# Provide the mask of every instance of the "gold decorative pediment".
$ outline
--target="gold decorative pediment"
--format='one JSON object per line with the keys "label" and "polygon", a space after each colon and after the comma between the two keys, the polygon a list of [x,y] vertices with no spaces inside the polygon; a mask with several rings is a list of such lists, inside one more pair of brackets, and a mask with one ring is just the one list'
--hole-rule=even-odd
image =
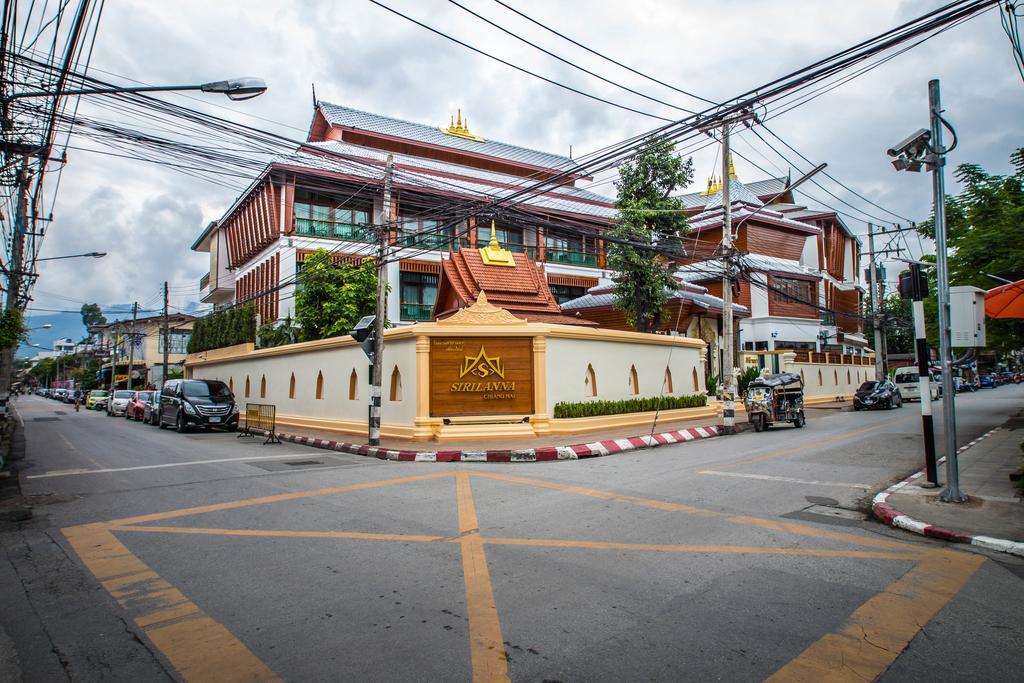
{"label": "gold decorative pediment", "polygon": [[440,325],[524,325],[528,321],[516,317],[507,310],[490,304],[487,300],[485,292],[481,291],[475,303],[468,307],[461,309],[451,316],[445,319],[436,321]]}

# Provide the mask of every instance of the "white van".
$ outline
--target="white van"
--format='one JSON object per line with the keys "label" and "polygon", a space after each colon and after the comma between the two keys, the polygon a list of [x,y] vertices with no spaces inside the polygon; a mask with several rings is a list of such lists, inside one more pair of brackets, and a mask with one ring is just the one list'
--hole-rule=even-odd
{"label": "white van", "polygon": [[[919,374],[916,367],[905,367],[896,369],[893,376],[893,382],[899,390],[904,400],[921,400],[919,380]],[[939,390],[936,382],[930,382],[929,386],[930,398],[931,401],[937,400]]]}

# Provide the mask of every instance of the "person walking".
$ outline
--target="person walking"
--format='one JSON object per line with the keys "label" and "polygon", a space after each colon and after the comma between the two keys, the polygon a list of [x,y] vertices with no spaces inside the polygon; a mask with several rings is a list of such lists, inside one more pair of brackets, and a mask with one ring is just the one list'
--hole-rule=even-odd
{"label": "person walking", "polygon": [[74,397],[75,408],[76,412],[80,412],[80,408],[82,396],[82,391],[78,388],[76,388],[73,395]]}

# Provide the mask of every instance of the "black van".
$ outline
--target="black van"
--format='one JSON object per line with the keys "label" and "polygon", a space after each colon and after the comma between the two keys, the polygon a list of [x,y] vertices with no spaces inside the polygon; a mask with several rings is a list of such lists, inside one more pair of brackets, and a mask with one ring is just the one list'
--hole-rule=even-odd
{"label": "black van", "polygon": [[180,434],[192,426],[208,428],[216,427],[234,431],[238,428],[239,412],[232,393],[227,385],[221,381],[213,380],[182,379],[166,381],[160,393],[159,426],[162,429],[172,424]]}

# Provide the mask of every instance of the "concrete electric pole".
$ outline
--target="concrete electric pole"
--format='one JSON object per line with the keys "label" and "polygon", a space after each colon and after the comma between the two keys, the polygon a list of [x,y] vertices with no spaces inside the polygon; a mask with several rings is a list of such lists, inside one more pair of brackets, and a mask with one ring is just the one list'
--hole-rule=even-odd
{"label": "concrete electric pole", "polygon": [[377,284],[376,313],[373,330],[374,345],[371,371],[368,443],[372,446],[378,446],[380,442],[381,402],[381,390],[383,374],[384,326],[387,313],[387,281],[386,262],[391,228],[393,223],[392,200],[393,155],[388,154],[386,164],[381,218],[378,222],[378,244],[376,260]]}
{"label": "concrete electric pole", "polygon": [[169,299],[168,290],[168,282],[165,280],[163,290],[163,325],[162,329],[163,343],[162,373],[161,380],[161,387],[166,382],[168,373],[169,350],[168,341],[169,343],[168,314]]}
{"label": "concrete electric pole", "polygon": [[723,424],[725,433],[730,434],[734,432],[735,412],[734,404],[735,388],[733,314],[732,307],[732,272],[734,259],[732,243],[732,231],[730,189],[730,158],[729,127],[731,122],[727,120],[722,125],[722,190],[723,222],[722,235],[723,269],[722,287],[723,353],[722,383],[723,393]]}
{"label": "concrete electric pole", "polygon": [[133,315],[131,329],[131,339],[129,349],[129,353],[128,376],[127,387],[130,391],[132,387],[132,374],[134,362],[134,348],[136,340],[136,326],[138,307],[138,302],[133,302]]}
{"label": "concrete electric pole", "polygon": [[879,300],[879,290],[877,284],[877,269],[875,257],[874,238],[874,225],[868,222],[870,306],[874,337],[876,381],[882,381],[885,377],[886,366],[885,359],[886,351],[882,333],[882,325],[879,310],[881,302]]}

